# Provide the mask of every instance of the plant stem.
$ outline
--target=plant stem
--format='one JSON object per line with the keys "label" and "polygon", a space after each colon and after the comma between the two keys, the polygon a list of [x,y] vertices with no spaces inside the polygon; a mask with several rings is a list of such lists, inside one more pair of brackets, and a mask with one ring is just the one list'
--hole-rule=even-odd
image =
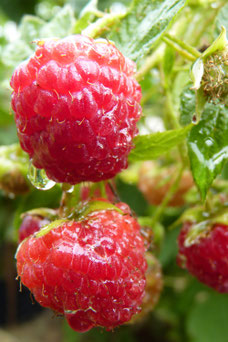
{"label": "plant stem", "polygon": [[181,55],[188,60],[193,61],[194,61],[201,56],[201,53],[196,50],[195,48],[184,42],[174,37],[169,34],[165,34],[162,38],[162,40],[172,47]]}
{"label": "plant stem", "polygon": [[63,183],[62,186],[63,194],[62,192],[62,197],[60,203],[59,212],[59,216],[62,218],[69,216],[72,211],[73,210],[74,210],[78,203],[80,198],[80,186],[81,185],[77,184],[74,186],[71,185],[66,183]]}
{"label": "plant stem", "polygon": [[101,35],[102,32],[108,30],[110,26],[114,25],[115,24],[120,20],[125,17],[126,13],[112,14],[106,14],[93,23],[88,26],[85,30],[82,31],[83,35],[90,36],[88,37],[94,38]]}
{"label": "plant stem", "polygon": [[184,167],[182,164],[176,177],[176,178],[171,186],[168,191],[160,206],[157,209],[152,219],[151,224],[152,227],[157,223],[164,210],[171,199],[177,190],[181,179],[184,168]]}

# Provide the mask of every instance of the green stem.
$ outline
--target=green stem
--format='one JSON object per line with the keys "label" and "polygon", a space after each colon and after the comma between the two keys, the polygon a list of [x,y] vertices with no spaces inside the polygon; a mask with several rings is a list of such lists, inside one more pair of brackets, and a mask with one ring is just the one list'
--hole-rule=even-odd
{"label": "green stem", "polygon": [[97,9],[94,9],[93,12],[93,14],[97,16],[99,18],[103,18],[106,14],[103,12]]}
{"label": "green stem", "polygon": [[[164,88],[164,92],[166,104],[166,110],[165,115],[166,113],[166,118],[165,122],[170,124],[171,128],[175,129],[179,129],[180,127],[179,121],[178,121],[175,109],[174,109],[172,97],[172,93],[170,89],[171,80],[169,78],[168,82],[165,78],[162,66],[160,66],[161,81]],[[183,165],[187,165],[188,164],[188,160],[186,150],[186,148],[184,144],[179,144],[178,147],[179,152],[181,160]],[[166,125],[166,129],[167,127],[169,125]]]}
{"label": "green stem", "polygon": [[182,56],[188,60],[193,61],[194,61],[201,56],[201,53],[196,50],[195,48],[184,42],[174,37],[169,34],[167,34],[162,37],[162,40],[172,47]]}
{"label": "green stem", "polygon": [[166,96],[167,114],[168,117],[173,129],[177,129],[180,128],[180,125],[177,119],[177,118],[173,105],[172,96],[170,90],[166,88],[165,90]]}
{"label": "green stem", "polygon": [[103,198],[106,198],[107,199],[106,187],[104,186],[106,186],[106,182],[105,181],[101,181],[100,183],[99,181],[99,186],[101,194],[102,199]]}
{"label": "green stem", "polygon": [[122,13],[116,14],[118,13],[112,14],[113,13],[109,14],[106,14],[93,23],[88,26],[85,30],[82,31],[83,35],[90,36],[88,37],[94,38],[101,35],[103,31],[110,29],[108,28],[119,22],[119,20],[123,19],[125,17],[126,13]]}
{"label": "green stem", "polygon": [[62,192],[62,197],[60,202],[59,213],[59,217],[62,218],[68,217],[78,204],[78,203],[80,199],[80,184],[77,184],[74,186],[71,185],[66,183],[63,183],[62,186],[63,194]]}
{"label": "green stem", "polygon": [[176,192],[179,186],[179,185],[182,175],[184,168],[185,167],[181,166],[175,180],[169,189],[166,195],[161,204],[157,209],[152,219],[151,224],[152,227],[157,223],[164,210],[171,199]]}

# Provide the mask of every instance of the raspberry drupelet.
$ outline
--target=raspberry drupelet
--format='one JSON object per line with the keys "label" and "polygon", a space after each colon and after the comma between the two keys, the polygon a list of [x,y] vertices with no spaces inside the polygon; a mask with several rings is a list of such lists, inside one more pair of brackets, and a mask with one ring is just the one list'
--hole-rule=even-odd
{"label": "raspberry drupelet", "polygon": [[45,169],[48,177],[57,182],[64,182],[75,184],[84,181],[91,181],[95,182],[111,178],[127,166],[127,157],[133,146],[132,140],[138,131],[136,126],[141,114],[141,108],[139,104],[141,97],[141,88],[134,78],[135,68],[135,63],[121,54],[114,44],[103,39],[96,40],[80,35],[76,35],[60,39],[50,39],[38,42],[36,51],[32,57],[18,66],[13,74],[10,85],[13,89],[12,102],[19,139],[22,149],[28,153],[35,167]]}
{"label": "raspberry drupelet", "polygon": [[129,207],[125,203],[120,203],[115,206],[121,211],[107,209],[93,212],[79,221],[71,220],[62,220],[56,221],[25,240],[20,244],[16,255],[18,275],[24,285],[28,287],[36,299],[42,306],[50,308],[56,312],[64,315],[72,328],[77,331],[83,332],[97,326],[101,326],[109,330],[130,320],[133,315],[139,312],[145,292],[145,274],[147,266],[144,243],[137,220],[131,216]]}

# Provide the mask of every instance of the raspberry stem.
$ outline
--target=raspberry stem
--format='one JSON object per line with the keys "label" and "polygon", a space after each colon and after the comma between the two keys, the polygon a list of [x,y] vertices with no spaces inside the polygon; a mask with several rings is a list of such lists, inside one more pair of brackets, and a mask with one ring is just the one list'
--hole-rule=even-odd
{"label": "raspberry stem", "polygon": [[184,166],[182,164],[179,169],[178,173],[172,185],[167,192],[160,206],[156,210],[151,222],[151,223],[152,228],[158,221],[164,210],[171,199],[177,190],[179,186],[180,181],[184,170]]}
{"label": "raspberry stem", "polygon": [[78,204],[80,199],[80,184],[78,184],[74,186],[71,185],[66,183],[63,183],[62,186],[63,194],[62,192],[62,197],[60,203],[59,211],[59,215],[61,218],[66,217],[68,217]]}
{"label": "raspberry stem", "polygon": [[165,34],[162,39],[163,39],[164,42],[174,48],[181,56],[190,61],[194,61],[198,58],[201,57],[201,53],[193,47],[190,45],[176,38],[169,34]]}
{"label": "raspberry stem", "polygon": [[88,26],[85,30],[83,30],[82,34],[89,37],[94,38],[95,38],[101,35],[103,31],[105,31],[107,30],[112,26],[117,23],[126,16],[126,12],[123,13],[118,13],[112,14],[114,13],[106,14],[100,18],[96,21]]}

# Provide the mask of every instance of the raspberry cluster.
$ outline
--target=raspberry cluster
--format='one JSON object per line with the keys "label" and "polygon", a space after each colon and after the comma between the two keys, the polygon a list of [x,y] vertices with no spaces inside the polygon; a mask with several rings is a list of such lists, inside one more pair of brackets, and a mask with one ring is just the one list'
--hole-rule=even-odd
{"label": "raspberry cluster", "polygon": [[45,170],[49,178],[57,182],[64,182],[75,184],[84,181],[98,181],[111,178],[127,166],[127,157],[133,146],[132,139],[137,133],[136,124],[141,114],[141,108],[139,104],[141,97],[141,88],[134,78],[135,66],[134,62],[123,56],[113,43],[103,40],[96,40],[80,35],[76,35],[60,39],[51,39],[39,42],[34,55],[28,60],[19,65],[12,76],[11,85],[13,89],[12,102],[19,139],[21,146],[29,155],[34,166]]}
{"label": "raspberry cluster", "polygon": [[144,256],[145,252],[144,242],[140,232],[140,227],[136,219],[131,216],[129,207],[123,203],[116,204],[117,210],[108,210],[94,211],[81,220],[58,220],[45,227],[35,234],[24,240],[19,246],[16,257],[18,274],[22,283],[30,289],[36,299],[42,306],[51,308],[56,312],[64,315],[73,329],[81,332],[86,331],[96,326],[102,326],[109,330],[130,320],[135,313],[139,312],[145,288],[145,272],[147,268],[147,263]]}
{"label": "raspberry cluster", "polygon": [[[56,182],[75,184],[82,182],[96,182],[111,178],[127,166],[127,157],[133,146],[132,140],[137,133],[136,125],[141,115],[141,108],[139,104],[141,97],[141,88],[134,78],[135,63],[124,57],[112,43],[105,40],[94,40],[79,34],[62,39],[51,39],[38,42],[38,47],[31,58],[18,66],[11,79],[11,85],[13,89],[12,102],[19,139],[22,149],[27,152],[34,166],[45,170],[48,177]],[[116,201],[112,186],[106,186],[107,197],[110,201],[100,198],[101,190],[84,185],[79,196],[82,202],[78,203],[75,199],[67,203],[67,191],[63,195],[60,208],[54,218],[40,216],[41,210],[36,210],[37,216],[26,214],[19,231],[20,244],[16,254],[18,276],[23,284],[30,289],[35,298],[42,306],[51,308],[57,313],[65,316],[70,326],[76,331],[83,332],[99,325],[109,330],[130,320],[134,314],[140,312],[145,289],[147,263],[145,257],[145,242],[140,232],[140,227],[137,221],[131,214],[130,208],[125,203],[111,204]]]}

